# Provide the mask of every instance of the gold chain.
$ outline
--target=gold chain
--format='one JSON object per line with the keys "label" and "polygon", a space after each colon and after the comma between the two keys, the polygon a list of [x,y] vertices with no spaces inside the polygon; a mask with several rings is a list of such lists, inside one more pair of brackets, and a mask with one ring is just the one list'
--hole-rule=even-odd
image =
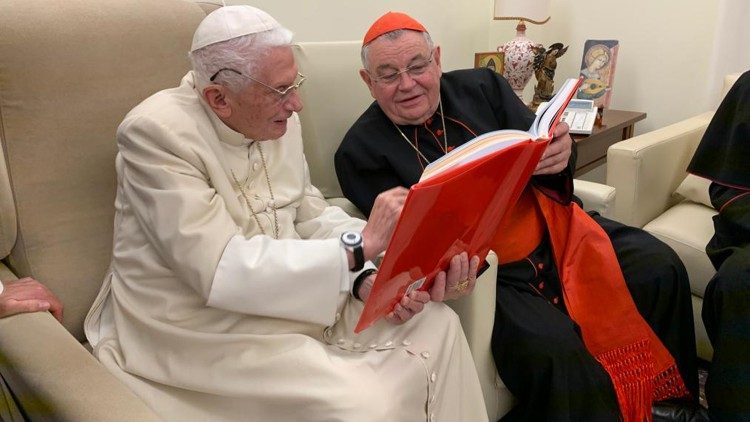
{"label": "gold chain", "polygon": [[[429,164],[430,162],[414,143],[411,142],[405,134],[401,130],[396,123],[392,122],[394,126],[402,137],[417,153],[425,162],[425,163]],[[445,122],[442,104],[442,100],[440,98],[439,103],[440,113],[443,130],[443,139],[444,143],[443,148],[444,153],[448,153],[447,134],[447,128]]]}
{"label": "gold chain", "polygon": [[[274,219],[274,238],[279,239],[279,228],[275,198],[273,193],[266,163],[262,149],[259,142],[255,142],[260,155],[265,176],[272,203],[272,211]],[[241,185],[233,170],[230,170],[234,181],[259,228],[262,234],[265,235],[265,231],[256,213],[252,207],[246,192],[244,184],[249,180],[249,175]]]}

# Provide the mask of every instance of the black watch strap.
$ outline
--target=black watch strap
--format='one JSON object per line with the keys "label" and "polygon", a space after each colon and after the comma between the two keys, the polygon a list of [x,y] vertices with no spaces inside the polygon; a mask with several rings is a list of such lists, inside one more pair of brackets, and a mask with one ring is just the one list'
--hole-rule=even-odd
{"label": "black watch strap", "polygon": [[362,300],[359,294],[359,289],[366,278],[371,275],[377,272],[377,269],[371,268],[361,272],[357,277],[354,282],[352,288],[352,294],[357,300]]}
{"label": "black watch strap", "polygon": [[353,272],[361,270],[364,266],[365,261],[363,252],[363,248],[361,245],[351,249],[353,254],[354,262],[354,266],[349,270]]}

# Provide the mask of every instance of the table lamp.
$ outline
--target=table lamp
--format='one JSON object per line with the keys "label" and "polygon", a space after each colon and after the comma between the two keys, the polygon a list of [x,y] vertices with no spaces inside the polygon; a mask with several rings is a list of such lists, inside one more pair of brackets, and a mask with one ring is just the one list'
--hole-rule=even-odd
{"label": "table lamp", "polygon": [[522,99],[523,91],[534,71],[533,67],[535,54],[534,48],[544,48],[541,44],[535,43],[525,36],[526,27],[525,22],[529,22],[537,24],[543,24],[549,20],[550,0],[494,0],[494,20],[518,20],[516,37],[496,49],[504,54],[504,71],[503,75],[508,81],[518,97]]}

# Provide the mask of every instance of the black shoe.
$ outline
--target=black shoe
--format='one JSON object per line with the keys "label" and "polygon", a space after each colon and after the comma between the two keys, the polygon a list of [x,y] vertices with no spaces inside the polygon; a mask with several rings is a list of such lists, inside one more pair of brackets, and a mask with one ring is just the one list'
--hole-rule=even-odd
{"label": "black shoe", "polygon": [[652,404],[653,422],[701,422],[710,421],[707,410],[697,403],[674,402],[668,401],[663,401]]}

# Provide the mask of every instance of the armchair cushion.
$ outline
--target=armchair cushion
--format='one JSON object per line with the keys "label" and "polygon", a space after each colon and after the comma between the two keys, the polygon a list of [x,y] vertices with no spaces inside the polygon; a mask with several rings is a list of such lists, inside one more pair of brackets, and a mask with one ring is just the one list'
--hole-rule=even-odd
{"label": "armchair cushion", "polygon": [[705,253],[705,246],[713,235],[714,231],[712,217],[717,214],[715,210],[706,206],[688,201],[683,201],[668,210],[646,225],[644,229],[658,238],[675,250],[685,265],[691,282],[691,289],[694,295],[702,297],[708,282],[716,271]]}
{"label": "armchair cushion", "polygon": [[678,201],[684,199],[713,208],[709,194],[709,187],[712,181],[692,174],[688,174],[675,191],[674,195]]}

